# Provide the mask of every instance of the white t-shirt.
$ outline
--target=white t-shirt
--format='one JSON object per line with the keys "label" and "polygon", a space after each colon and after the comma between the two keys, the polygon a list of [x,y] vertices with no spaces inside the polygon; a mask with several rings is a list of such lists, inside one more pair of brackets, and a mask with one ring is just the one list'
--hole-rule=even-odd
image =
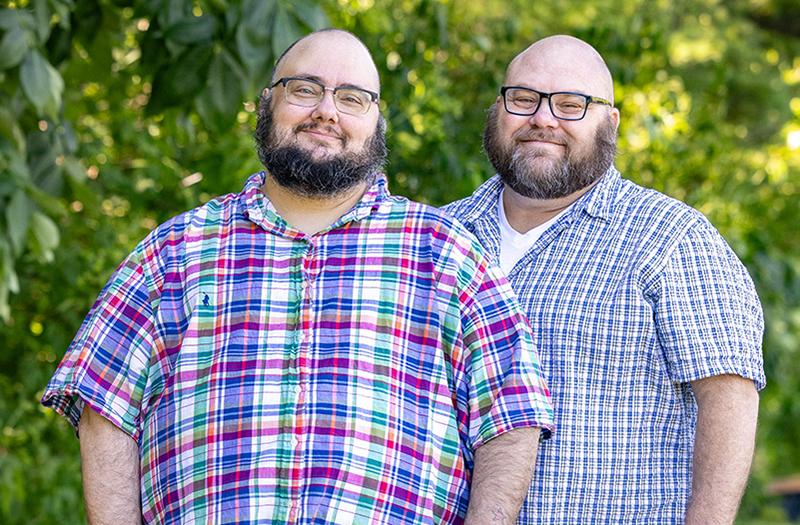
{"label": "white t-shirt", "polygon": [[551,225],[573,205],[569,206],[553,217],[544,223],[532,229],[525,233],[521,233],[515,230],[509,223],[506,216],[503,201],[503,197],[505,188],[499,193],[498,204],[498,211],[500,231],[501,232],[500,243],[499,264],[504,273],[508,275],[514,266],[536,242],[544,232]]}

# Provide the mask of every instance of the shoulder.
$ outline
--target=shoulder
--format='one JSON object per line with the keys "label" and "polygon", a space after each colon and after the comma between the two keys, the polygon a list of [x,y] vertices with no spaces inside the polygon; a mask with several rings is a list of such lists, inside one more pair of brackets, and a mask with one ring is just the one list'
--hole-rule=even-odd
{"label": "shoulder", "polygon": [[705,216],[698,210],[679,200],[654,189],[643,187],[622,178],[615,192],[610,208],[610,225],[628,241],[655,256],[667,257],[682,243],[693,242],[693,239],[722,240],[721,235]]}
{"label": "shoulder", "polygon": [[457,217],[467,217],[474,208],[476,203],[476,199],[474,195],[470,195],[468,196],[450,203],[440,208],[447,214]]}
{"label": "shoulder", "polygon": [[442,209],[403,198],[393,196],[382,204],[380,212],[388,217],[387,228],[400,232],[415,246],[418,254],[426,253],[434,265],[439,276],[460,274],[459,280],[470,278],[480,279],[489,264],[484,250],[475,236],[456,218]]}
{"label": "shoulder", "polygon": [[145,251],[167,249],[183,242],[193,234],[201,233],[211,227],[211,231],[205,233],[214,234],[213,228],[218,227],[242,214],[243,210],[237,194],[228,194],[213,199],[202,205],[177,215],[160,224],[143,239],[138,248]]}
{"label": "shoulder", "polygon": [[461,221],[470,224],[477,221],[495,207],[503,186],[499,176],[495,175],[482,184],[470,195],[466,197],[455,201],[442,207],[445,212],[456,217]]}
{"label": "shoulder", "polygon": [[470,245],[475,239],[471,232],[455,217],[443,208],[439,208],[423,203],[410,200],[403,197],[391,196],[381,207],[381,211],[397,219],[401,219],[412,227],[419,228],[437,238],[454,242],[466,242]]}
{"label": "shoulder", "polygon": [[693,227],[699,223],[707,223],[708,221],[702,213],[685,203],[654,189],[643,187],[631,181],[622,179],[617,192],[614,205],[614,215],[617,220],[654,228],[662,229],[666,226],[673,230],[683,230]]}

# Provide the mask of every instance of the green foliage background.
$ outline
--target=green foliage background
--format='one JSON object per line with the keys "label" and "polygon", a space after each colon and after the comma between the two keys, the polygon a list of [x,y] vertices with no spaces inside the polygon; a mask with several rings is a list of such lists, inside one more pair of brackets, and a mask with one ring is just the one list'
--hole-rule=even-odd
{"label": "green foliage background", "polygon": [[247,175],[260,169],[251,142],[256,97],[268,79],[276,53],[312,29],[334,26],[352,30],[372,49],[383,79],[382,108],[389,122],[392,191],[438,205],[465,195],[492,173],[479,148],[486,107],[494,100],[508,60],[530,43],[551,33],[569,33],[593,43],[607,60],[616,81],[616,101],[622,113],[618,166],[627,177],[686,201],[707,214],[746,263],[757,284],[767,319],[764,350],[769,385],[762,395],[758,443],[752,479],[739,516],[747,522],[782,522],[781,504],[764,490],[771,480],[800,470],[800,252],[798,248],[798,179],[800,163],[800,4],[789,0],[570,0],[543,4],[522,0],[301,0],[24,0],[0,3],[0,335],[0,523],[83,523],[77,441],[67,423],[37,405],[44,386],[106,278],[137,241],[160,222],[222,193],[238,191]]}

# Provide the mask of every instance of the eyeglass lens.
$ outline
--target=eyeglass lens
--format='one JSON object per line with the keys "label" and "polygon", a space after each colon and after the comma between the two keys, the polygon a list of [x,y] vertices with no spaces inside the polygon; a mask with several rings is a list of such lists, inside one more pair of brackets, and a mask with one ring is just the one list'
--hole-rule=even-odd
{"label": "eyeglass lens", "polygon": [[[325,87],[317,83],[308,80],[292,79],[286,82],[285,87],[286,98],[288,102],[305,107],[313,107],[320,103],[324,96]],[[367,112],[371,102],[370,94],[356,88],[336,88],[334,92],[334,104],[339,111],[350,114],[363,114]]]}
{"label": "eyeglass lens", "polygon": [[[585,112],[587,105],[586,98],[580,95],[576,95],[567,93],[554,93],[549,96],[550,111],[557,117],[568,119],[580,118]],[[533,114],[537,109],[540,103],[541,95],[533,91],[518,88],[516,89],[508,89],[505,93],[505,100],[507,107],[510,111],[525,114]]]}

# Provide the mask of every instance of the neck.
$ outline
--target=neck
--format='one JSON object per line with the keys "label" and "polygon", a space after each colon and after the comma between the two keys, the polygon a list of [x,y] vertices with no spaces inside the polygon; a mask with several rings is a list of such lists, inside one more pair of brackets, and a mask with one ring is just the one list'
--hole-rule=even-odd
{"label": "neck", "polygon": [[553,199],[538,199],[526,197],[519,194],[506,185],[503,192],[503,204],[507,221],[513,229],[521,233],[525,233],[553,218],[576,201],[593,187],[598,181],[565,197]]}
{"label": "neck", "polygon": [[268,173],[262,188],[263,192],[274,206],[278,214],[293,227],[308,235],[313,235],[327,228],[348,211],[359,201],[368,187],[368,183],[364,182],[345,192],[329,198],[315,198],[299,195],[277,184]]}

